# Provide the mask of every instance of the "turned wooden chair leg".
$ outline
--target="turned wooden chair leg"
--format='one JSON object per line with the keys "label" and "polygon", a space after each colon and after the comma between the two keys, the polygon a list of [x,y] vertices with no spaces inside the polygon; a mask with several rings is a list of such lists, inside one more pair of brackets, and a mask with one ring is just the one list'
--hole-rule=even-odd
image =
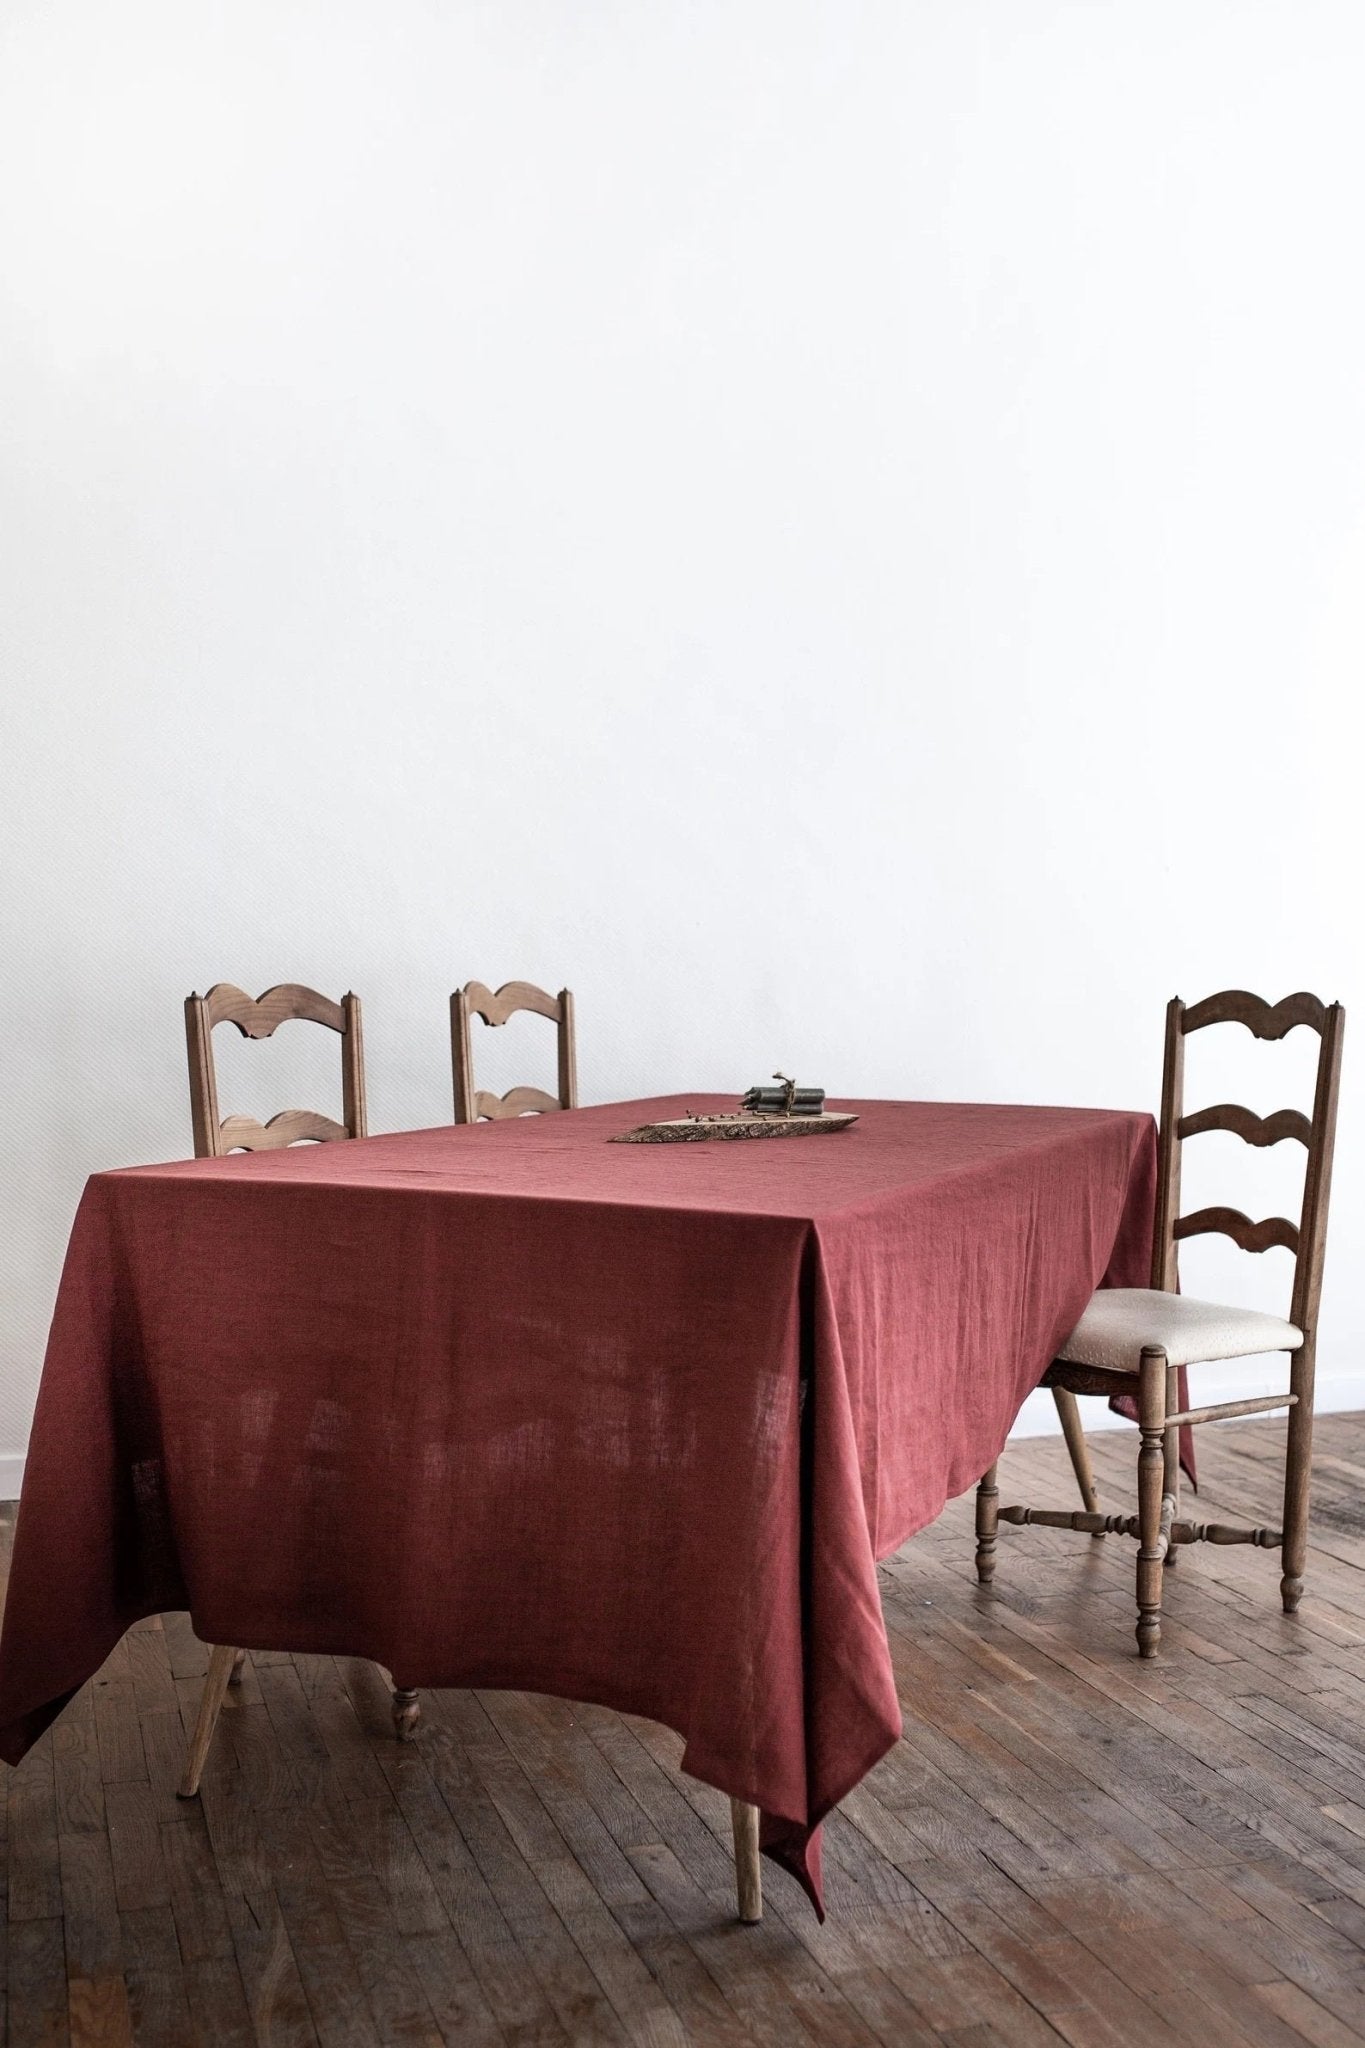
{"label": "turned wooden chair leg", "polygon": [[421,1716],[418,1691],[394,1687],[392,1691],[392,1716],[396,1739],[401,1743],[414,1741]]}
{"label": "turned wooden chair leg", "polygon": [[231,1646],[215,1646],[211,1652],[208,1671],[201,1697],[196,1726],[177,1796],[191,1798],[197,1795],[203,1769],[223,1700],[238,1652]]}
{"label": "turned wooden chair leg", "polygon": [[1291,1355],[1290,1391],[1297,1395],[1297,1403],[1289,1409],[1283,1523],[1281,1596],[1285,1614],[1296,1612],[1303,1593],[1309,1523],[1315,1366],[1313,1334],[1309,1333],[1300,1349]]}
{"label": "turned wooden chair leg", "polygon": [[1166,1356],[1161,1350],[1144,1346],[1140,1359],[1139,1408],[1140,1445],[1138,1474],[1139,1546],[1137,1569],[1137,1601],[1139,1612],[1136,1633],[1141,1657],[1155,1657],[1160,1643],[1163,1569],[1166,1541],[1162,1527],[1165,1466]]}
{"label": "turned wooden chair leg", "polygon": [[[1089,1451],[1082,1424],[1077,1400],[1074,1392],[1062,1387],[1053,1387],[1053,1396],[1082,1500],[1084,1509],[1092,1513],[1099,1513],[1099,1502],[1094,1480]],[[1103,1531],[1093,1532],[1096,1540],[1103,1540]]]}
{"label": "turned wooden chair leg", "polygon": [[761,1921],[763,1909],[759,1844],[759,1809],[755,1806],[732,1798],[731,1807],[737,1884],[738,1918],[743,1924],[754,1924]]}
{"label": "turned wooden chair leg", "polygon": [[[1179,1517],[1181,1501],[1180,1433],[1178,1429],[1166,1431],[1163,1451],[1164,1461],[1163,1492],[1172,1502],[1172,1517]],[[1166,1376],[1166,1414],[1180,1413],[1179,1368],[1168,1366]],[[1165,1570],[1173,1568],[1178,1564],[1179,1550],[1173,1543],[1168,1545],[1164,1561]]]}
{"label": "turned wooden chair leg", "polygon": [[233,1661],[228,1681],[230,1685],[237,1686],[241,1684],[247,1654],[245,1650],[239,1649],[234,1652]]}
{"label": "turned wooden chair leg", "polygon": [[998,1460],[979,1481],[976,1496],[976,1570],[979,1583],[989,1584],[994,1575],[999,1515]]}

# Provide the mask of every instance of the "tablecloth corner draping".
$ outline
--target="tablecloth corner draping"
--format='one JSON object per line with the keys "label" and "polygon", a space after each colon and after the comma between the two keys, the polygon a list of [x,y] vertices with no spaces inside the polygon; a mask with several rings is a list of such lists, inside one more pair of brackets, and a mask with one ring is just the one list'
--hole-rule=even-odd
{"label": "tablecloth corner draping", "polygon": [[374,1656],[412,1686],[496,1685],[595,1700],[665,1722],[685,1738],[685,1768],[762,1809],[761,1843],[823,1910],[819,1823],[897,1738],[902,1723],[878,1592],[876,1563],[981,1475],[1096,1284],[1141,1285],[1149,1252],[1154,1164],[1152,1120],[1134,1113],[867,1102],[851,1132],[800,1144],[622,1147],[609,1141],[636,1122],[712,1103],[673,1098],[531,1120],[96,1176],[73,1228],[35,1420],[0,1650],[0,1755],[15,1762],[141,1615],[186,1606],[209,1641]]}

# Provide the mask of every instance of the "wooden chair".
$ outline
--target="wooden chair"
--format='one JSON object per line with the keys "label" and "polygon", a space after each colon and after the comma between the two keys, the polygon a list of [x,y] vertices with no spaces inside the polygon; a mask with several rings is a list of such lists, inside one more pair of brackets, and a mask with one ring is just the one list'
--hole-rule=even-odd
{"label": "wooden chair", "polygon": [[[1302,1596],[1308,1531],[1315,1356],[1345,1011],[1303,992],[1272,1005],[1245,991],[1225,991],[1188,1007],[1176,997],[1167,1012],[1151,1288],[1097,1291],[1042,1383],[1070,1395],[1128,1396],[1136,1400],[1140,1432],[1137,1515],[1100,1514],[1087,1462],[1075,1464],[1088,1505],[1082,1513],[998,1505],[997,1468],[993,1465],[977,1487],[977,1579],[988,1584],[994,1573],[999,1522],[1070,1528],[1097,1536],[1120,1532],[1137,1538],[1137,1640],[1141,1656],[1154,1657],[1160,1642],[1164,1567],[1175,1546],[1201,1541],[1281,1549],[1281,1594],[1285,1613],[1295,1612]],[[1181,1518],[1178,1432],[1182,1426],[1288,1408],[1283,1529],[1203,1523]],[[1187,1115],[1183,1106],[1184,1045],[1189,1033],[1226,1021],[1242,1024],[1261,1040],[1279,1040],[1303,1024],[1320,1034],[1313,1115],[1286,1109],[1264,1117],[1227,1102]],[[1254,1223],[1240,1211],[1219,1205],[1179,1215],[1183,1140],[1212,1131],[1229,1131],[1258,1148],[1296,1140],[1307,1152],[1300,1221],[1276,1217]],[[1178,1293],[1178,1244],[1209,1233],[1225,1234],[1246,1252],[1286,1247],[1295,1260],[1289,1319],[1193,1300]],[[1178,1389],[1181,1367],[1278,1351],[1290,1354],[1289,1390],[1285,1395],[1181,1408]]]}
{"label": "wooden chair", "polygon": [[[254,1000],[233,984],[217,983],[205,997],[193,994],[186,999],[185,1013],[195,1157],[222,1157],[235,1150],[255,1151],[282,1148],[303,1141],[322,1142],[366,1136],[366,1120],[360,999],[350,992],[338,1003],[302,985],[281,983]],[[340,1034],[342,1043],[343,1123],[309,1110],[285,1110],[263,1125],[250,1116],[231,1116],[220,1122],[212,1032],[219,1023],[232,1023],[245,1039],[261,1040],[270,1037],[283,1022],[297,1020],[315,1022]]]}
{"label": "wooden chair", "polygon": [[[495,992],[480,982],[471,982],[450,997],[451,1032],[456,1121],[461,1124],[576,1108],[577,1104],[576,1052],[573,995],[566,988],[555,997],[527,982],[515,981],[504,984]],[[556,1024],[558,1045],[558,1096],[528,1085],[515,1087],[502,1096],[475,1089],[470,1025],[473,1016],[481,1017],[488,1026],[499,1026],[520,1011],[532,1011]]]}
{"label": "wooden chair", "polygon": [[[219,983],[204,996],[192,994],[185,1001],[185,1016],[195,1157],[223,1157],[235,1150],[253,1151],[281,1149],[300,1142],[329,1142],[367,1135],[360,998],[348,992],[339,1003],[299,984],[277,984],[255,1000],[233,984]],[[251,1116],[233,1115],[220,1120],[212,1031],[220,1023],[232,1023],[246,1039],[268,1039],[283,1022],[311,1021],[339,1033],[342,1044],[343,1122],[309,1110],[285,1110],[263,1125]],[[195,1796],[227,1686],[239,1680],[245,1653],[230,1646],[214,1646],[211,1653],[194,1734],[179,1791],[182,1798]],[[416,1691],[393,1689],[393,1719],[399,1740],[411,1740],[421,1714]]]}

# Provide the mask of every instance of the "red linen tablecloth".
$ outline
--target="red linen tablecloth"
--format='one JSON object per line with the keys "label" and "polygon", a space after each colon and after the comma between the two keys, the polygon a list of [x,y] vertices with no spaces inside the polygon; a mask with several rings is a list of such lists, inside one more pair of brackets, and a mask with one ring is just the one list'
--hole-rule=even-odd
{"label": "red linen tablecloth", "polygon": [[15,1762],[140,1616],[185,1607],[206,1642],[367,1656],[389,1667],[397,1685],[510,1687],[593,1701],[658,1720],[683,1735],[688,1772],[764,1809],[763,1844],[820,1900],[819,1821],[897,1739],[901,1723],[874,1567],[983,1472],[1096,1284],[1146,1284],[1153,1199],[1154,1129],[1147,1115],[1074,1109],[864,1102],[849,1132],[805,1140],[631,1148],[606,1141],[648,1118],[727,1106],[696,1096],[95,1175],[78,1209],[60,1290],[27,1464],[0,1655],[0,1754]]}

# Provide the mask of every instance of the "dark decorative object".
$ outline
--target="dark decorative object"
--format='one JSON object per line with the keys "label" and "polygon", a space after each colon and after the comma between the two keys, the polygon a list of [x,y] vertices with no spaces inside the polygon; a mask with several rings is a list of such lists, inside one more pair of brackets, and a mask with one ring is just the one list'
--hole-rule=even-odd
{"label": "dark decorative object", "polygon": [[772,1079],[783,1084],[779,1089],[760,1085],[750,1088],[743,1098],[741,1109],[765,1115],[819,1115],[824,1110],[825,1090],[817,1088],[802,1088],[789,1078],[777,1072]]}
{"label": "dark decorative object", "polygon": [[754,1087],[746,1092],[739,1111],[686,1116],[641,1126],[610,1141],[621,1143],[658,1144],[805,1136],[846,1129],[858,1120],[856,1114],[824,1112],[825,1091],[813,1088],[803,1089],[786,1076],[778,1074],[772,1077],[783,1084],[780,1088]]}

